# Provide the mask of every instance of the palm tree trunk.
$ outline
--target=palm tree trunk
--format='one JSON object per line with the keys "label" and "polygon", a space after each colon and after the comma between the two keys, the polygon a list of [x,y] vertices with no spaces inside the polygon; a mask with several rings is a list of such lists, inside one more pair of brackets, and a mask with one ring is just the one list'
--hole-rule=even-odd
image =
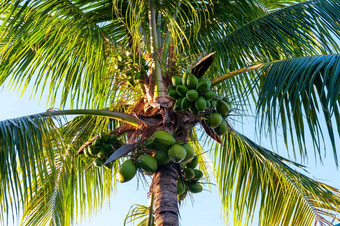
{"label": "palm tree trunk", "polygon": [[179,208],[178,210],[177,193],[177,182],[176,184],[177,172],[176,165],[171,162],[170,163],[159,169],[154,175],[151,186],[151,191],[154,195],[154,201],[155,221],[157,226],[179,226],[178,218]]}

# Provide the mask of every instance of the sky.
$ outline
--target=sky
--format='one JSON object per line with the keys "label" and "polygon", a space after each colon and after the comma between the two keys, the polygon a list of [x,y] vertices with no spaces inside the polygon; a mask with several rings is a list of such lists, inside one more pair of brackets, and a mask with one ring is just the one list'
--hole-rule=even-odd
{"label": "sky", "polygon": [[[130,207],[134,204],[148,205],[148,201],[147,196],[148,188],[141,185],[137,186],[137,180],[133,179],[132,181],[119,185],[115,196],[110,199],[109,205],[105,205],[99,212],[83,222],[76,224],[79,226],[102,226],[123,225],[124,219]],[[224,225],[221,213],[221,208],[216,187],[212,185],[212,191],[208,191],[207,187],[203,192],[193,195],[192,198],[187,198],[180,208],[180,223],[184,226],[203,226],[210,225],[215,226]],[[2,108],[0,111],[0,121],[11,118],[42,112],[51,106],[45,106],[44,97],[40,105],[37,100],[30,100],[27,94],[20,98],[15,93],[11,92],[4,88],[0,88],[0,101]],[[330,148],[325,158],[324,164],[316,163],[311,152],[308,164],[308,170],[314,178],[335,187],[340,188],[339,170],[336,168]],[[253,140],[256,134],[253,126],[247,126],[238,129]],[[276,148],[271,146],[268,141],[262,140],[261,144],[267,148],[271,149]],[[280,155],[287,156],[285,150],[286,149],[278,150]],[[283,147],[283,142],[279,140],[278,147]],[[254,121],[250,120],[246,125],[252,125]],[[340,142],[338,138],[336,141],[338,147],[340,146]],[[16,221],[13,225],[19,225]],[[257,225],[255,220],[253,225]]]}

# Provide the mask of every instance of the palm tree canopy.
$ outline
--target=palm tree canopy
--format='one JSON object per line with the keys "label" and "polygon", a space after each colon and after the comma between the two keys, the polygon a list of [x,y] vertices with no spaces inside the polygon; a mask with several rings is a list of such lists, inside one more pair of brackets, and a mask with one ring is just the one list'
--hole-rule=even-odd
{"label": "palm tree canopy", "polygon": [[[10,0],[0,2],[0,85],[6,85],[17,91],[24,93],[31,89],[32,96],[39,98],[48,93],[48,104],[53,106],[60,101],[60,107],[81,108],[68,113],[79,115],[70,120],[59,115],[66,115],[68,111],[48,111],[44,113],[0,122],[0,178],[1,182],[0,199],[1,219],[11,208],[15,212],[24,207],[22,223],[32,225],[67,225],[101,206],[105,198],[109,197],[115,184],[115,173],[122,160],[114,161],[112,170],[94,167],[81,154],[83,145],[102,131],[114,131],[124,125],[125,132],[148,125],[151,119],[139,115],[135,110],[143,97],[147,97],[151,92],[145,88],[145,79],[136,78],[141,64],[157,68],[152,62],[160,64],[165,87],[169,84],[172,75],[180,75],[194,66],[203,57],[214,51],[214,61],[204,76],[213,80],[215,92],[231,101],[234,115],[230,115],[230,120],[249,113],[254,113],[260,134],[269,134],[275,142],[276,135],[282,133],[287,148],[295,156],[307,160],[309,147],[306,143],[306,136],[312,136],[314,153],[322,161],[322,152],[324,140],[330,140],[335,163],[338,164],[336,143],[340,134],[340,97],[340,59],[339,48],[340,27],[338,20],[340,13],[340,3],[336,0],[287,1],[248,0],[232,1],[192,1],[188,0],[172,1],[117,0],[98,1],[72,0],[26,1]],[[205,134],[215,150],[210,156],[204,152],[202,143],[197,142],[199,135],[193,127],[191,144],[200,158],[200,167],[208,179],[208,165],[204,164],[209,157],[213,160],[213,170],[221,196],[225,214],[234,209],[234,223],[249,222],[258,205],[261,224],[312,224],[315,220],[324,225],[340,213],[340,201],[339,190],[309,178],[302,173],[303,166],[263,148],[236,131],[229,124],[229,129],[222,139],[222,144],[217,144]],[[154,20],[150,19],[152,10],[156,11]],[[154,30],[150,29],[150,23],[154,23]],[[123,135],[122,139],[127,143],[127,136]],[[326,131],[321,129],[325,121]],[[64,208],[71,205],[76,207],[71,209]],[[141,207],[135,211],[145,211]]]}

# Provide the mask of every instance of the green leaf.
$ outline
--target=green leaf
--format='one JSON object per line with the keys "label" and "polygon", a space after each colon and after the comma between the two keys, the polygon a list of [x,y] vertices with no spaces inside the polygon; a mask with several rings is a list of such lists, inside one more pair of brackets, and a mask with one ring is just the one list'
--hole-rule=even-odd
{"label": "green leaf", "polygon": [[214,77],[218,74],[224,74],[245,67],[259,63],[272,62],[270,61],[313,55],[333,53],[339,52],[339,47],[337,42],[340,36],[338,20],[337,16],[339,13],[340,6],[338,0],[313,0],[290,6],[286,8],[270,13],[263,13],[246,24],[241,23],[234,26],[223,21],[213,20],[216,24],[223,28],[222,32],[218,30],[210,33],[205,34],[206,36],[199,39],[198,48],[200,52],[206,51],[211,52],[216,51],[215,62],[210,70],[211,74],[209,76]]}
{"label": "green leaf", "polygon": [[259,224],[264,225],[273,225],[277,224],[284,225],[291,224],[311,225],[316,222],[321,224],[331,224],[330,219],[336,219],[336,213],[340,211],[340,191],[323,183],[313,180],[300,172],[305,169],[303,166],[282,157],[258,145],[250,140],[246,137],[235,132],[228,131],[223,138],[223,145],[217,145],[214,156],[215,160],[216,177],[225,214],[227,218],[231,210],[233,214],[233,221],[235,225],[245,224],[246,225],[250,224],[255,211],[259,211]]}
{"label": "green leaf", "polygon": [[[146,206],[137,204],[133,204],[135,205],[131,206],[127,215],[125,218],[124,222],[124,226],[130,224],[130,223],[134,223],[134,225],[141,226],[153,226],[155,225],[154,220],[154,214],[149,214],[150,208]],[[150,218],[151,215],[151,219]]]}
{"label": "green leaf", "polygon": [[39,181],[45,186],[49,186],[49,182],[46,178],[50,175],[52,176],[56,175],[55,164],[55,158],[64,145],[61,135],[58,131],[55,122],[59,120],[57,117],[42,118],[39,114],[30,116],[0,121],[0,157],[1,161],[0,168],[0,179],[1,183],[0,194],[0,208],[7,211],[1,211],[0,216],[3,217],[3,214],[8,214],[10,209],[13,212],[19,212],[20,202],[24,203],[36,193]]}
{"label": "green leaf", "polygon": [[[92,214],[102,207],[106,200],[108,200],[112,194],[115,184],[114,180],[115,178],[114,174],[119,165],[118,162],[113,165],[112,169],[109,170],[103,167],[99,168],[91,167],[92,160],[81,156],[75,157],[66,150],[63,154],[66,158],[60,156],[55,159],[59,162],[56,166],[57,175],[49,175],[48,185],[43,184],[39,179],[38,184],[38,190],[33,195],[24,205],[24,210],[21,223],[25,225],[72,225],[77,222],[87,218]],[[75,150],[68,150],[73,154]]]}
{"label": "green leaf", "polygon": [[[300,157],[307,158],[307,148],[305,144],[305,137],[308,132],[311,136],[316,153],[322,162],[320,150],[322,143],[326,141],[321,126],[322,122],[325,121],[329,139],[332,145],[335,162],[338,163],[336,142],[337,132],[340,134],[338,129],[340,125],[335,119],[339,118],[339,103],[340,84],[339,80],[340,68],[340,54],[336,55],[331,55],[315,56],[285,60],[271,63],[264,66],[258,76],[259,78],[256,89],[260,91],[256,103],[259,127],[263,131],[267,131],[274,135],[281,130],[284,136],[284,139],[287,146],[292,145],[294,151],[296,142],[298,146],[297,148],[300,152]],[[289,139],[289,135],[297,139]],[[333,122],[337,124],[337,128],[334,127]]]}
{"label": "green leaf", "polygon": [[307,0],[260,0],[260,1],[264,6],[267,9],[271,11],[273,10],[277,10],[283,8],[293,5],[294,5],[301,2],[305,2]]}
{"label": "green leaf", "polygon": [[108,61],[107,55],[113,46],[102,29],[82,12],[79,8],[70,1],[26,1],[18,5],[19,1],[9,1],[7,9],[0,12],[5,18],[1,26],[0,41],[1,45],[0,50],[0,85],[7,81],[16,89],[26,90],[29,85],[33,85],[33,91],[34,95],[40,91],[42,96],[44,91],[48,89],[50,102],[53,106],[59,93],[63,107],[68,99],[72,106],[78,106],[97,107],[105,105],[109,95],[103,95],[115,81],[111,78],[105,78],[105,73],[107,73]]}
{"label": "green leaf", "polygon": [[[57,179],[63,176],[64,169],[57,165],[63,165],[65,160],[57,160],[66,156],[71,159],[70,167],[71,171],[66,171],[65,180],[69,183],[74,183],[81,178],[85,179],[91,184],[95,180],[102,180],[101,176],[95,177],[91,180],[87,178],[92,176],[87,174],[82,175],[91,163],[82,164],[76,159],[76,168],[71,168],[75,163],[71,162],[77,150],[63,152],[69,141],[73,146],[75,141],[84,143],[88,137],[84,136],[80,140],[78,137],[82,135],[79,131],[87,132],[86,129],[93,129],[92,127],[86,128],[84,124],[80,127],[73,127],[74,133],[70,132],[70,127],[63,127],[59,130],[55,124],[55,121],[59,122],[59,126],[61,126],[61,120],[58,116],[82,114],[121,120],[137,125],[139,120],[125,113],[115,112],[104,110],[52,110],[42,113],[19,118],[0,121],[0,155],[2,163],[0,167],[0,178],[2,186],[0,190],[0,208],[7,210],[13,208],[12,212],[18,212],[21,205],[29,209],[25,216],[27,222],[36,223],[35,219],[39,218],[42,222],[46,221],[42,219],[50,219],[56,205],[55,201],[57,193],[54,191],[64,185],[65,181],[60,185]],[[73,209],[66,217],[65,221],[69,222],[69,219],[74,217],[77,212],[73,213]],[[70,191],[74,196],[76,201],[79,188],[75,191]],[[44,206],[40,202],[49,202],[51,206]],[[76,179],[70,181],[69,177],[75,174]],[[97,201],[93,204],[96,209]],[[9,212],[2,212],[2,214],[8,214]],[[110,186],[105,181],[104,185]],[[43,197],[49,193],[46,197],[47,201]],[[62,193],[61,199],[65,198]],[[108,177],[112,179],[112,174]],[[80,203],[84,206],[84,202]]]}

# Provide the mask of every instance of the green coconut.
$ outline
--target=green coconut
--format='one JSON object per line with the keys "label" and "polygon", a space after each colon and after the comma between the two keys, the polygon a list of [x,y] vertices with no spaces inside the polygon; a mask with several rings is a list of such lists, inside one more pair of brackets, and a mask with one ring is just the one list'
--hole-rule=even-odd
{"label": "green coconut", "polygon": [[194,88],[200,93],[204,93],[210,89],[211,85],[211,82],[209,85],[209,82],[203,81],[204,82],[199,82],[198,85]]}
{"label": "green coconut", "polygon": [[110,152],[114,151],[113,150],[113,146],[112,148],[111,144],[105,144],[103,147],[103,151],[107,153]]}
{"label": "green coconut", "polygon": [[202,97],[200,96],[195,102],[195,107],[198,109],[196,110],[202,111],[206,109],[206,100]]}
{"label": "green coconut", "polygon": [[193,193],[197,193],[202,192],[203,188],[201,184],[199,183],[192,183],[188,185],[188,187],[189,191]]}
{"label": "green coconut", "polygon": [[187,80],[187,76],[191,73],[187,72],[184,72],[184,73],[182,77],[182,85],[186,86]]}
{"label": "green coconut", "polygon": [[216,107],[217,112],[221,114],[223,116],[225,116],[229,114],[230,110],[230,105],[226,102],[220,99],[221,100],[218,100]]}
{"label": "green coconut", "polygon": [[188,89],[186,86],[182,85],[178,85],[177,87],[176,85],[176,90],[179,95],[183,97],[187,95],[186,94],[188,90]]}
{"label": "green coconut", "polygon": [[186,190],[185,185],[184,185],[179,181],[177,181],[177,194],[179,195],[185,192]]}
{"label": "green coconut", "polygon": [[184,171],[184,179],[186,180],[190,180],[194,179],[195,175],[195,171],[191,168],[185,168]]}
{"label": "green coconut", "polygon": [[183,194],[177,195],[177,199],[180,201],[182,201],[186,198],[187,194],[187,190],[186,190],[182,193]]}
{"label": "green coconut", "polygon": [[171,161],[168,155],[167,151],[157,151],[154,156],[156,159],[159,166],[168,164]]}
{"label": "green coconut", "polygon": [[186,149],[180,145],[179,144],[175,144],[169,149],[168,154],[169,158],[175,163],[179,163],[183,161],[185,159],[186,155]]}
{"label": "green coconut", "polygon": [[214,91],[210,90],[208,91],[207,91],[203,93],[202,94],[203,97],[208,101],[212,100],[215,96],[216,98],[216,93]]}
{"label": "green coconut", "polygon": [[191,161],[195,156],[194,149],[188,144],[183,144],[185,145],[181,145],[186,149],[186,156],[184,160],[182,161],[186,163],[187,163]]}
{"label": "green coconut", "polygon": [[207,119],[207,121],[206,121],[209,127],[215,129],[213,128],[217,128],[221,123],[223,119],[221,114],[217,113],[212,113]]}
{"label": "green coconut", "polygon": [[102,146],[103,144],[103,142],[101,138],[97,138],[94,143],[95,146]]}
{"label": "green coconut", "polygon": [[186,86],[189,88],[195,88],[197,86],[198,82],[198,81],[195,75],[194,75],[190,73],[189,73],[186,78]]}
{"label": "green coconut", "polygon": [[173,110],[176,112],[180,111],[181,110],[182,110],[181,106],[183,98],[184,97],[181,98],[177,100],[176,101],[173,107]]}
{"label": "green coconut", "polygon": [[110,142],[114,149],[116,149],[120,148],[123,144],[123,142],[119,139],[117,135],[113,134],[112,133],[110,140]]}
{"label": "green coconut", "polygon": [[182,85],[182,78],[178,76],[172,76],[171,81],[172,79],[172,83],[174,86],[181,85]]}
{"label": "green coconut", "polygon": [[186,163],[185,162],[181,162],[180,164],[180,168],[184,169],[186,167]]}
{"label": "green coconut", "polygon": [[97,158],[93,161],[93,165],[96,167],[101,167],[104,163],[104,161],[99,158]]}
{"label": "green coconut", "polygon": [[168,93],[173,90],[176,90],[176,87],[174,85],[170,85],[169,87],[168,85],[167,92]]}
{"label": "green coconut", "polygon": [[157,161],[153,156],[146,154],[139,157],[138,162],[139,167],[143,169],[144,172],[151,173],[155,172],[157,169]]}
{"label": "green coconut", "polygon": [[187,99],[191,102],[194,102],[198,97],[198,92],[196,90],[192,89],[193,90],[189,90],[186,94]]}
{"label": "green coconut", "polygon": [[187,97],[185,97],[182,99],[181,108],[185,110],[186,110],[190,108],[192,104]]}
{"label": "green coconut", "polygon": [[145,143],[145,148],[151,151],[156,151],[158,150],[156,146],[154,145],[153,140],[154,139],[150,138],[146,140]]}
{"label": "green coconut", "polygon": [[101,134],[101,138],[103,143],[110,143],[110,139],[111,135],[107,133],[103,132]]}
{"label": "green coconut", "polygon": [[94,145],[90,145],[89,148],[88,153],[92,156],[94,156],[100,151],[101,147]]}
{"label": "green coconut", "polygon": [[209,78],[205,77],[202,77],[198,79],[198,83],[204,82],[207,83],[208,86],[211,87],[211,80]]}
{"label": "green coconut", "polygon": [[160,150],[168,150],[169,148],[170,147],[175,144],[176,141],[173,136],[169,133],[165,131],[156,131],[152,136],[153,141],[153,145],[159,149]]}
{"label": "green coconut", "polygon": [[110,143],[113,144],[111,143],[115,143],[119,141],[120,141],[117,135],[115,134],[111,134],[110,137]]}
{"label": "green coconut", "polygon": [[106,157],[106,154],[104,150],[102,150],[98,152],[97,155],[98,158],[103,159]]}
{"label": "green coconut", "polygon": [[195,156],[194,157],[190,162],[186,164],[186,166],[192,168],[193,169],[197,167],[198,163],[198,158],[199,157]]}
{"label": "green coconut", "polygon": [[168,94],[172,99],[177,100],[181,97],[176,90],[172,90],[168,92]]}
{"label": "green coconut", "polygon": [[214,132],[218,135],[224,135],[226,132],[228,128],[228,126],[225,120],[222,120],[221,124],[216,128],[215,127]]}
{"label": "green coconut", "polygon": [[196,181],[201,179],[203,176],[203,172],[197,169],[194,169],[194,173],[195,175],[193,179],[193,180],[197,180]]}
{"label": "green coconut", "polygon": [[121,165],[120,166],[117,171],[117,177],[118,181],[122,183],[130,180],[135,176],[136,172],[136,168],[134,164],[133,164],[131,160],[127,160]]}

